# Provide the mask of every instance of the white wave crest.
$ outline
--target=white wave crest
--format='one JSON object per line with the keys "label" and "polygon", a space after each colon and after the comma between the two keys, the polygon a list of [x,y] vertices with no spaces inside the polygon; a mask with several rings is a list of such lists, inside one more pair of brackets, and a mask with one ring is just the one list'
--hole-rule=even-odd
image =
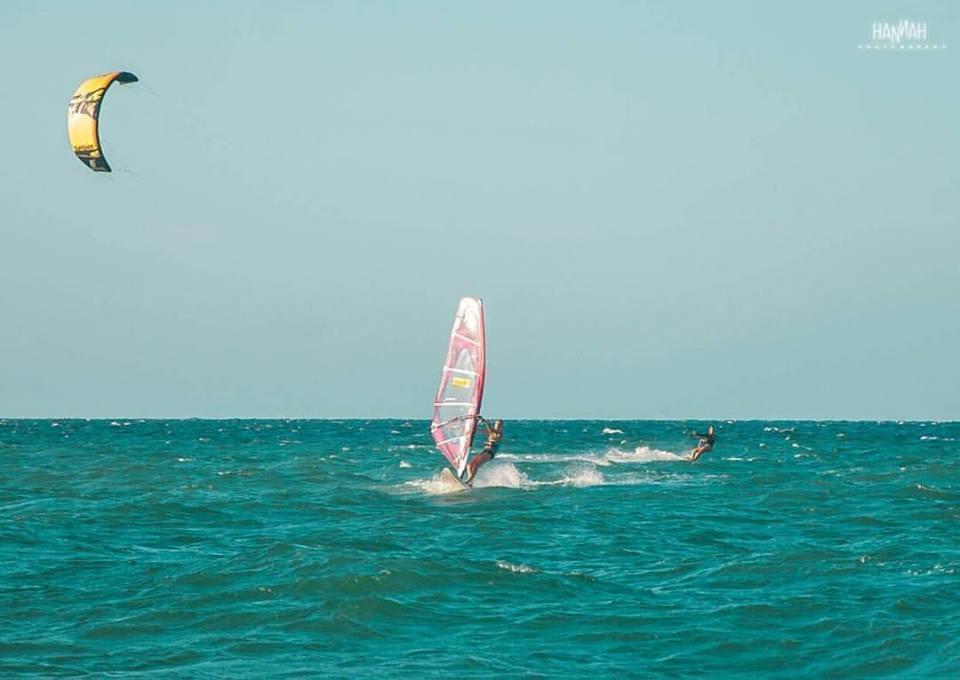
{"label": "white wave crest", "polygon": [[504,453],[506,454],[498,454],[497,460],[513,460],[525,463],[563,463],[582,462],[597,465],[605,466],[611,463],[604,455],[594,454],[515,454]]}
{"label": "white wave crest", "polygon": [[657,449],[653,449],[647,446],[639,446],[631,452],[614,449],[606,453],[606,457],[609,461],[619,463],[633,463],[666,462],[684,461],[688,460],[687,456],[667,451]]}
{"label": "white wave crest", "polygon": [[619,434],[623,434],[622,430],[614,428],[604,427],[601,434],[610,435]]}
{"label": "white wave crest", "polygon": [[[507,463],[485,465],[478,473],[472,485],[473,488],[491,488],[495,487],[516,488],[531,488],[536,485],[530,482],[526,475],[519,471],[514,465]],[[411,480],[403,483],[403,487],[412,487],[420,490],[429,495],[442,495],[461,492],[469,490],[462,485],[444,479],[441,472],[428,479]]]}
{"label": "white wave crest", "polygon": [[561,481],[576,487],[588,487],[592,486],[603,485],[605,481],[603,474],[599,471],[592,467],[585,467],[575,471]]}
{"label": "white wave crest", "polygon": [[498,560],[496,564],[501,569],[516,573],[530,574],[538,572],[536,568],[523,564],[515,564],[502,560]]}
{"label": "white wave crest", "polygon": [[445,481],[440,472],[432,477],[427,479],[412,480],[404,483],[404,486],[414,487],[429,495],[442,495],[461,492],[465,490],[461,485]]}
{"label": "white wave crest", "polygon": [[501,463],[484,466],[478,472],[473,484],[475,488],[499,487],[514,488],[523,488],[531,486],[527,476],[519,470],[511,463]]}

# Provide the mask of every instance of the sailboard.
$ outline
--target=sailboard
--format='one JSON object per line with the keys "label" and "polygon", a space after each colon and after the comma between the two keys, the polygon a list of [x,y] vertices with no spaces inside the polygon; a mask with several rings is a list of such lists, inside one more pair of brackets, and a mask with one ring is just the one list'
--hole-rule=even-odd
{"label": "sailboard", "polygon": [[435,401],[431,431],[437,447],[450,463],[458,478],[462,477],[469,455],[479,418],[485,377],[485,328],[482,302],[479,298],[463,297],[459,302],[450,336],[448,348]]}
{"label": "sailboard", "polygon": [[439,477],[439,482],[442,489],[442,493],[453,493],[467,490],[472,487],[469,486],[459,479],[455,477],[448,467],[444,467]]}

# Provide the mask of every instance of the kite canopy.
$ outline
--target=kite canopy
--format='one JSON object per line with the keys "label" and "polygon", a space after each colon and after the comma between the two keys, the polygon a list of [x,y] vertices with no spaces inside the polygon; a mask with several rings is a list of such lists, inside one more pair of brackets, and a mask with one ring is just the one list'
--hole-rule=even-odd
{"label": "kite canopy", "polygon": [[98,127],[98,119],[102,100],[108,88],[115,82],[123,84],[139,81],[137,76],[129,72],[119,71],[92,77],[82,82],[71,98],[68,108],[68,136],[75,155],[85,165],[95,172],[111,172],[111,168],[104,157],[101,148]]}

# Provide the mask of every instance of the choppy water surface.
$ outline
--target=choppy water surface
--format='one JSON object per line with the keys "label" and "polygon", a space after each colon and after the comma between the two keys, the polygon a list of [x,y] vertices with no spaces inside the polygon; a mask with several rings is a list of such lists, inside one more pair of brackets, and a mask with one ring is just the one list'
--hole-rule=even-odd
{"label": "choppy water surface", "polygon": [[127,672],[196,677],[303,675],[400,677],[695,675],[802,677],[957,677],[960,663],[960,423],[720,422],[717,448],[694,465],[677,458],[693,444],[684,432],[707,423],[578,421],[508,422],[501,455],[481,471],[474,491],[442,496],[433,480],[444,459],[434,452],[425,421],[0,421],[0,669],[6,674],[74,675]]}

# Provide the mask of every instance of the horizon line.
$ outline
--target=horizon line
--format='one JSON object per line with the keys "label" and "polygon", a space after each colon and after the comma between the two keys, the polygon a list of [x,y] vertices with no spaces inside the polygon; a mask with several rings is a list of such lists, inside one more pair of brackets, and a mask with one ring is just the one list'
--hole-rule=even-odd
{"label": "horizon line", "polygon": [[[508,417],[504,421],[555,422],[683,422],[698,421],[716,423],[755,422],[820,422],[873,423],[928,423],[947,424],[960,423],[958,419],[874,418],[826,418],[774,417],[716,418],[694,417],[677,418],[659,417],[628,418],[618,417]],[[157,416],[0,416],[0,422],[33,420],[38,421],[117,421],[121,420],[142,422],[159,421],[378,421],[416,421],[431,422],[430,417],[376,416],[365,417],[361,416],[333,417],[301,416]]]}

